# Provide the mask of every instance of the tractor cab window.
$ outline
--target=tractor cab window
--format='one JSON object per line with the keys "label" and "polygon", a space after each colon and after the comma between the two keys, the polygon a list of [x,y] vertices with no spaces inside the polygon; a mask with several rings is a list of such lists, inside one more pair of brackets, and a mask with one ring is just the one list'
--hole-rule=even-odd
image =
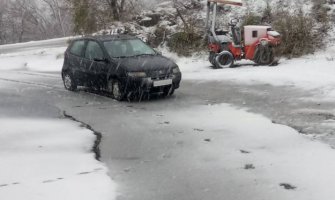
{"label": "tractor cab window", "polygon": [[257,38],[258,36],[258,31],[252,31],[252,36],[253,38]]}

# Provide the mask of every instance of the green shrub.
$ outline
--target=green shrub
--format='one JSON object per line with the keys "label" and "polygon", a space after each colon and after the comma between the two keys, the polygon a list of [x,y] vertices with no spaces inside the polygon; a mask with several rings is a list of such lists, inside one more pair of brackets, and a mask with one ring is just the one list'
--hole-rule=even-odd
{"label": "green shrub", "polygon": [[173,34],[168,41],[167,44],[171,51],[176,52],[178,55],[189,56],[193,53],[204,49],[202,36],[196,33],[190,32],[179,32],[174,34]]}
{"label": "green shrub", "polygon": [[316,29],[316,24],[312,17],[306,14],[302,10],[298,10],[300,11],[294,13],[284,12],[279,14],[277,18],[273,23],[274,29],[281,33],[282,37],[282,43],[280,47],[280,53],[290,58],[293,57],[298,57],[307,54],[313,53],[316,49],[318,45],[317,43],[322,42],[318,38],[314,33],[315,27]]}
{"label": "green shrub", "polygon": [[316,49],[324,47],[324,39],[330,28],[330,19],[327,6],[326,5],[326,0],[313,0],[312,12],[310,14],[306,13],[301,9],[292,12],[292,9],[278,4],[272,7],[268,2],[266,7],[263,11],[262,16],[251,12],[245,15],[243,21],[243,25],[259,25],[270,24],[277,31],[281,34],[282,39],[282,43],[278,49],[280,54],[290,58],[297,57],[307,54],[314,53]]}
{"label": "green shrub", "polygon": [[163,26],[159,26],[155,29],[154,33],[148,36],[148,44],[153,47],[157,47],[165,42],[167,35],[171,34],[170,33],[170,31]]}
{"label": "green shrub", "polygon": [[242,22],[243,20],[242,24],[242,27],[248,25],[258,25],[262,24],[262,17],[254,13],[251,12],[249,13],[243,17]]}

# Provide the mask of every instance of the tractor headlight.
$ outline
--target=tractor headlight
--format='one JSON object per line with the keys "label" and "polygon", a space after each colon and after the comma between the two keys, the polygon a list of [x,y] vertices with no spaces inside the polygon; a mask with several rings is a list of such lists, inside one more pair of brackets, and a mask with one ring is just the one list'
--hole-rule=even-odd
{"label": "tractor headlight", "polygon": [[261,40],[261,42],[260,42],[262,46],[264,46],[268,45],[269,42],[266,40]]}
{"label": "tractor headlight", "polygon": [[174,67],[176,68],[173,68],[173,72],[174,74],[179,73],[180,73],[180,69],[178,67]]}
{"label": "tractor headlight", "polygon": [[139,78],[143,78],[147,76],[145,72],[128,72],[128,76],[131,77]]}

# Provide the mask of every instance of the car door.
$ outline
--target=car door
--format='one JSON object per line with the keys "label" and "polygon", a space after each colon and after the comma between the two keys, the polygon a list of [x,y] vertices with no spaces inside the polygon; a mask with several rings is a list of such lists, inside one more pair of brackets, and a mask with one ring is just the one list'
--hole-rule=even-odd
{"label": "car door", "polygon": [[76,42],[75,40],[69,50],[69,53],[65,56],[68,56],[68,58],[66,58],[68,62],[67,62],[72,73],[74,77],[74,78],[79,85],[83,85],[86,79],[85,72],[84,73],[85,69],[83,63],[83,54],[85,49],[86,41],[84,40],[77,40]]}
{"label": "car door", "polygon": [[101,47],[98,42],[91,40],[87,42],[87,44],[85,52],[85,65],[87,78],[89,82],[91,87],[100,88],[104,87],[104,86],[106,82],[108,64],[106,60],[106,57]]}

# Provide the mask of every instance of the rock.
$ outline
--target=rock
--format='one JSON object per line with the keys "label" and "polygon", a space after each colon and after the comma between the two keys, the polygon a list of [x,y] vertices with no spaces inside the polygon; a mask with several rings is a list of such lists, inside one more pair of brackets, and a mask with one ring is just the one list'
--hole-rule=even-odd
{"label": "rock", "polygon": [[251,169],[255,169],[255,166],[252,164],[246,164],[244,168],[244,169],[248,170]]}
{"label": "rock", "polygon": [[160,22],[160,18],[161,18],[160,14],[152,13],[153,14],[148,14],[143,18],[138,21],[138,24],[141,26],[147,27],[151,27],[156,25]]}
{"label": "rock", "polygon": [[249,154],[251,152],[244,150],[240,150],[241,153],[245,154]]}
{"label": "rock", "polygon": [[296,189],[296,186],[290,185],[292,184],[285,183],[281,183],[280,186],[284,187],[284,189],[288,190],[292,190]]}

